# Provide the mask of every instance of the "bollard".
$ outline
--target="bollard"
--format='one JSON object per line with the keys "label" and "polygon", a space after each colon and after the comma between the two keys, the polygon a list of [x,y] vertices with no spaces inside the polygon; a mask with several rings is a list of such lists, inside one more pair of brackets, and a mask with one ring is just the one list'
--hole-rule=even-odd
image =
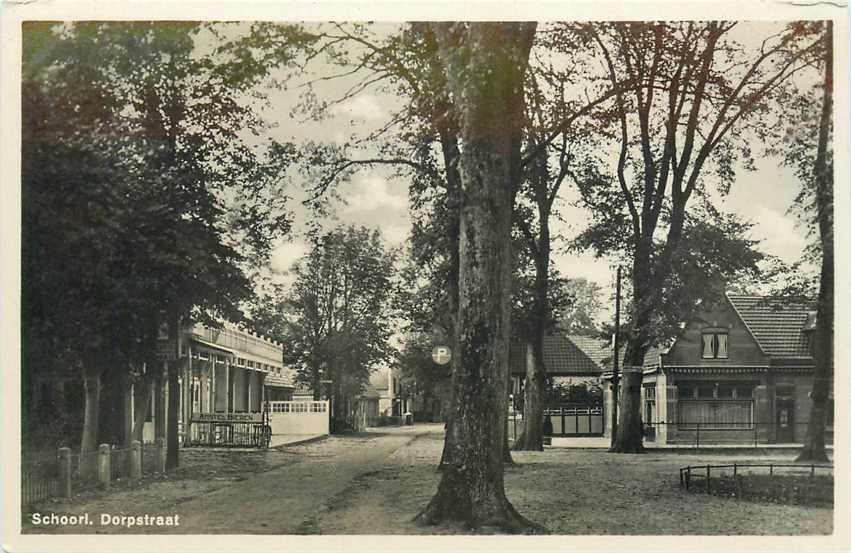
{"label": "bollard", "polygon": [[156,456],[155,471],[159,473],[165,473],[165,440],[161,437],[156,439]]}
{"label": "bollard", "polygon": [[138,441],[131,441],[131,479],[136,480],[141,479],[142,475],[142,452],[141,443]]}
{"label": "bollard", "polygon": [[58,469],[59,493],[61,497],[67,498],[71,498],[71,450],[67,447],[63,447],[58,449]]}
{"label": "bollard", "polygon": [[110,468],[110,446],[107,444],[100,444],[98,452],[98,479],[101,485],[105,489],[109,489],[111,473]]}

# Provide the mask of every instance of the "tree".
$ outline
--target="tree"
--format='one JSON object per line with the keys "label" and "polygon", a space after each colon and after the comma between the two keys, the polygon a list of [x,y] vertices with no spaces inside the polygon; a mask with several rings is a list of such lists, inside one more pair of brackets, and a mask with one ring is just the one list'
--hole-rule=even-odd
{"label": "tree", "polygon": [[439,398],[440,389],[449,381],[451,374],[449,365],[438,365],[432,358],[432,350],[435,345],[446,343],[445,335],[441,332],[434,333],[411,333],[406,336],[398,356],[397,363],[402,388],[410,397],[419,394],[423,401],[424,409],[434,415],[431,411],[433,400],[440,399],[442,405],[448,398]]}
{"label": "tree", "polygon": [[613,450],[619,452],[642,452],[640,412],[641,366],[647,348],[664,337],[653,333],[653,313],[667,302],[676,261],[684,255],[683,240],[690,198],[707,197],[705,182],[714,180],[723,194],[735,179],[734,165],[741,160],[749,168],[751,137],[765,136],[772,128],[767,122],[778,94],[795,74],[808,68],[815,45],[792,26],[765,38],[760,47],[747,48],[731,37],[735,22],[673,22],[580,24],[564,35],[562,49],[574,49],[577,43],[592,47],[603,57],[606,86],[614,93],[614,102],[596,113],[601,132],[611,132],[621,144],[613,179],[589,175],[583,192],[585,204],[594,209],[594,222],[578,241],[601,252],[623,251],[631,261],[632,295],[617,435]]}
{"label": "tree", "polygon": [[598,336],[601,330],[596,322],[602,308],[601,289],[598,284],[583,277],[566,279],[566,293],[571,297],[571,302],[568,308],[561,315],[558,325],[559,330],[568,334],[594,336]]}
{"label": "tree", "polygon": [[389,341],[392,329],[392,293],[387,293],[393,288],[395,253],[385,249],[379,233],[362,227],[337,228],[317,238],[311,251],[294,270],[296,276],[289,299],[294,314],[286,341],[289,360],[296,368],[300,380],[311,385],[315,398],[319,399],[324,383],[330,381],[335,424],[351,423],[354,413],[353,400],[362,390],[368,380],[370,372],[378,365],[390,361],[393,351]]}
{"label": "tree", "polygon": [[[33,191],[23,207],[33,221],[23,247],[65,262],[66,244],[43,241],[47,236],[79,233],[77,257],[70,265],[41,266],[42,282],[34,278],[29,297],[65,336],[60,336],[61,346],[76,354],[83,369],[87,403],[82,450],[96,446],[98,394],[104,367],[113,367],[123,380],[129,370],[148,379],[157,375],[156,342],[161,326],[169,325],[172,337],[178,336],[180,324],[191,318],[215,324],[218,317],[240,320],[239,305],[251,291],[241,263],[262,259],[272,239],[289,229],[279,177],[285,155],[270,164],[237,137],[257,124],[250,106],[240,105],[234,98],[253,84],[253,75],[243,70],[234,74],[234,65],[216,62],[212,56],[196,56],[194,38],[204,27],[194,23],[82,23],[63,25],[40,25],[29,34],[27,81],[44,108],[29,110],[24,127],[33,147],[25,147],[24,189]],[[45,280],[65,279],[69,268],[77,277],[63,299]],[[172,413],[177,413],[177,366],[170,366]],[[170,442],[168,466],[177,464],[177,443]],[[55,308],[55,301],[69,303],[68,311]],[[86,331],[75,338],[66,335],[74,328]],[[286,148],[272,144],[269,151],[280,153]],[[171,436],[177,436],[176,419],[171,421]],[[32,275],[25,260],[24,277]],[[83,324],[71,324],[79,316]],[[75,163],[85,164],[81,173]]]}
{"label": "tree", "polygon": [[450,23],[434,25],[442,63],[460,122],[460,135],[464,146],[458,162],[463,192],[460,199],[459,298],[456,333],[453,340],[453,422],[447,430],[444,467],[436,494],[417,520],[431,524],[457,520],[474,527],[494,526],[507,531],[527,531],[534,526],[515,511],[504,495],[502,456],[507,406],[508,352],[510,336],[510,298],[512,259],[510,248],[511,218],[518,179],[524,108],[524,76],[536,24],[522,23]]}
{"label": "tree", "polygon": [[833,380],[834,262],[833,223],[833,163],[832,140],[833,94],[833,44],[832,21],[799,23],[803,31],[813,33],[820,37],[819,63],[823,73],[820,104],[809,91],[798,96],[793,104],[798,108],[789,119],[790,129],[799,129],[788,133],[778,146],[785,163],[793,167],[802,184],[802,189],[796,201],[800,213],[817,231],[818,239],[813,249],[814,257],[820,257],[820,267],[815,335],[811,346],[815,365],[811,395],[812,402],[805,441],[797,460],[809,462],[829,462],[825,445],[825,430],[830,389]]}

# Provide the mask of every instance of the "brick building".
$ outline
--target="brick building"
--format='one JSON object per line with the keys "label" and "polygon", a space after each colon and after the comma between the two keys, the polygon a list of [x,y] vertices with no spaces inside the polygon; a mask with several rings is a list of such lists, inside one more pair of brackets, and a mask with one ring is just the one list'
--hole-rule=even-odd
{"label": "brick building", "polygon": [[[642,392],[642,420],[645,426],[645,441],[657,444],[696,443],[757,443],[794,444],[803,442],[811,406],[810,393],[812,385],[813,361],[810,351],[810,344],[815,326],[815,308],[811,303],[728,293],[724,299],[689,321],[667,351],[653,350],[644,358]],[[829,426],[832,431],[832,398],[829,407]],[[607,410],[611,403],[611,394],[607,394]]]}

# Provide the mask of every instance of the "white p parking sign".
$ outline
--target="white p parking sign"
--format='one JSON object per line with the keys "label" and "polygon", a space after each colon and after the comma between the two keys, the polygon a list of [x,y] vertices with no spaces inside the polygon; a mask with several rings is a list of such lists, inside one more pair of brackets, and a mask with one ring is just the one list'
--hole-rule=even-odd
{"label": "white p parking sign", "polygon": [[444,365],[448,363],[451,359],[451,349],[447,346],[435,346],[432,351],[432,358],[434,362],[440,365]]}

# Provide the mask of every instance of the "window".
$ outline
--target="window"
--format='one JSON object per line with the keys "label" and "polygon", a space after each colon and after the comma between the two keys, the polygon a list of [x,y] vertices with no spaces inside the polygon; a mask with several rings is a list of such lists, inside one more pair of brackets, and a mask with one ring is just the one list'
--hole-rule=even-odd
{"label": "window", "polygon": [[655,382],[654,384],[644,385],[643,389],[644,393],[644,424],[652,424],[656,422],[656,393]]}
{"label": "window", "polygon": [[726,331],[719,331],[717,332],[704,332],[702,335],[702,358],[707,359],[724,359],[728,358],[728,335]]}
{"label": "window", "polygon": [[678,419],[678,427],[682,429],[694,429],[699,425],[701,429],[753,429],[753,388],[756,383],[735,381],[719,382],[702,382],[698,381],[679,384]]}
{"label": "window", "polygon": [[753,429],[753,400],[745,400],[714,401],[710,400],[693,400],[691,401],[683,401],[678,403],[678,428],[683,429],[694,429],[699,425],[701,429]]}

